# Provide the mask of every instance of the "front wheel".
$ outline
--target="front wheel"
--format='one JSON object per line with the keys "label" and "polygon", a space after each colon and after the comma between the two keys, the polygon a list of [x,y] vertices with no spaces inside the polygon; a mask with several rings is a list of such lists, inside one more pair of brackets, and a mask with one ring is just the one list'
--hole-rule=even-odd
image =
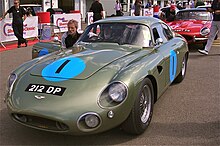
{"label": "front wheel", "polygon": [[130,114],[126,120],[122,125],[122,129],[126,132],[133,134],[140,134],[144,132],[147,128],[149,125],[152,118],[153,113],[154,95],[154,91],[152,83],[150,79],[146,78],[142,81],[142,84],[139,90],[138,96],[137,96],[134,104]]}
{"label": "front wheel", "polygon": [[185,55],[182,61],[181,67],[181,71],[180,72],[174,81],[175,83],[179,83],[182,82],[185,77],[186,73],[187,65],[187,55]]}

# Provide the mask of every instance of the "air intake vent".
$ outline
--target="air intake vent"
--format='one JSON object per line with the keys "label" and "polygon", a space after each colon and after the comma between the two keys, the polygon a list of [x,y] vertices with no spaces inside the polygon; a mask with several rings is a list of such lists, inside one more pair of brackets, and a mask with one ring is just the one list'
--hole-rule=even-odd
{"label": "air intake vent", "polygon": [[66,131],[70,128],[65,124],[57,121],[52,120],[39,117],[35,116],[26,115],[20,114],[12,114],[12,118],[16,121],[17,121],[26,125],[32,126],[37,128],[46,129],[44,130],[60,131]]}

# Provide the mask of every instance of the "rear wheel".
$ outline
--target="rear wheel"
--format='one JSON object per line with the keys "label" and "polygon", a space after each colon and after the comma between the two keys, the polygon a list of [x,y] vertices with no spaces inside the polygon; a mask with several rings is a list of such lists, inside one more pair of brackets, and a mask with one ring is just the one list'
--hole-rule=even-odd
{"label": "rear wheel", "polygon": [[126,120],[122,125],[122,129],[127,132],[133,134],[140,134],[144,132],[147,128],[149,125],[152,118],[153,111],[154,97],[154,92],[152,83],[150,79],[146,78],[142,81],[142,83],[138,95],[136,99],[133,107],[130,114]]}

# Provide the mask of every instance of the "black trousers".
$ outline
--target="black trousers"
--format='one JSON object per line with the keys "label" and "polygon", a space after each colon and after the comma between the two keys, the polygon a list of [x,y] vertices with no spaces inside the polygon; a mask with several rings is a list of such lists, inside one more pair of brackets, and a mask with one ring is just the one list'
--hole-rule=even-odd
{"label": "black trousers", "polygon": [[121,13],[121,11],[119,10],[116,11],[116,16],[122,16]]}
{"label": "black trousers", "polygon": [[26,39],[23,38],[23,23],[19,24],[14,24],[13,22],[12,26],[14,33],[18,40],[18,45],[22,45],[21,44],[26,42]]}
{"label": "black trousers", "polygon": [[101,19],[102,19],[101,12],[99,13],[94,13],[93,16],[93,22],[97,21]]}

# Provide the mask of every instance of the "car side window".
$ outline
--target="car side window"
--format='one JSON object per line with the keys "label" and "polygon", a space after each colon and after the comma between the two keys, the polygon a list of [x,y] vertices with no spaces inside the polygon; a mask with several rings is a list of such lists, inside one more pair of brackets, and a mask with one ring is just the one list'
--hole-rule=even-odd
{"label": "car side window", "polygon": [[173,34],[171,30],[167,25],[162,23],[162,26],[164,35],[167,39],[168,40],[172,39],[173,38]]}
{"label": "car side window", "polygon": [[157,42],[155,41],[159,38],[159,34],[156,27],[152,29],[153,33],[154,42]]}
{"label": "car side window", "polygon": [[162,42],[167,42],[168,40],[164,33],[164,29],[161,24],[157,23],[159,24],[154,25],[152,31],[153,31],[154,41],[155,43],[157,39],[160,38],[164,41]]}

